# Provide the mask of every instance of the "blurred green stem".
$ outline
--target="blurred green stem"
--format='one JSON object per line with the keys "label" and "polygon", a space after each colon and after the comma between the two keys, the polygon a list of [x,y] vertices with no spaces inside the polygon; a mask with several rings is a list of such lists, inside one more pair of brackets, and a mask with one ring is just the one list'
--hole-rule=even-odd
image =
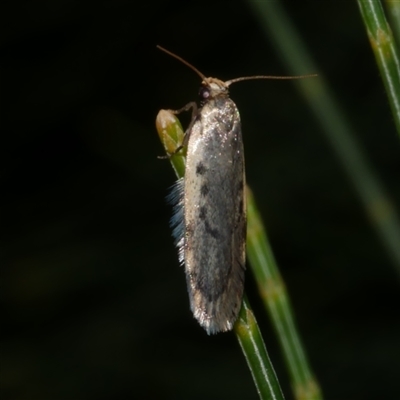
{"label": "blurred green stem", "polygon": [[253,313],[249,305],[246,295],[244,295],[243,302],[239,317],[234,327],[235,333],[246,359],[258,392],[261,399],[270,399],[283,400],[284,397],[266,349],[257,323]]}
{"label": "blurred green stem", "polygon": [[398,53],[394,41],[393,34],[385,16],[383,6],[379,0],[358,0],[360,10],[367,31],[371,46],[375,56],[385,86],[392,112],[399,136],[400,136],[400,62]]}
{"label": "blurred green stem", "polygon": [[388,12],[391,26],[392,26],[395,37],[396,44],[398,50],[400,47],[400,1],[398,0],[386,0],[385,2]]}
{"label": "blurred green stem", "polygon": [[[340,107],[333,97],[322,75],[320,73],[318,79],[295,81],[312,110],[322,129],[354,186],[368,215],[397,271],[400,277],[400,220],[378,177],[365,156],[355,134]],[[275,0],[264,1],[248,0],[268,39],[274,42],[288,68],[293,75],[319,72],[294,27],[287,17],[280,2]]]}
{"label": "blurred green stem", "polygon": [[[239,317],[234,326],[234,330],[247,362],[261,400],[283,400],[284,398],[260,332],[256,321],[245,294],[244,293],[242,305]],[[167,110],[161,110],[157,116],[156,123],[156,127],[161,141],[168,156],[172,154],[169,158],[178,178],[183,177],[185,170],[185,149],[175,154],[174,152],[178,146],[182,143],[184,134],[180,123],[176,116]]]}
{"label": "blurred green stem", "polygon": [[313,400],[322,399],[320,388],[311,371],[296,327],[288,294],[285,286],[276,264],[273,253],[271,248],[251,191],[248,189],[248,230],[247,247],[248,257],[262,298],[271,318],[274,327],[290,374],[293,391],[297,400]]}

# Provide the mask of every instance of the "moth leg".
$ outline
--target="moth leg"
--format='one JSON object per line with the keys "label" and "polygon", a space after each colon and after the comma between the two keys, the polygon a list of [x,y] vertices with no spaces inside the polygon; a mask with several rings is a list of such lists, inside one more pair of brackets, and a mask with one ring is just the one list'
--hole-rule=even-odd
{"label": "moth leg", "polygon": [[167,110],[170,112],[174,114],[179,114],[181,113],[189,110],[192,109],[192,120],[197,114],[197,104],[194,102],[190,102],[180,109],[176,110]]}

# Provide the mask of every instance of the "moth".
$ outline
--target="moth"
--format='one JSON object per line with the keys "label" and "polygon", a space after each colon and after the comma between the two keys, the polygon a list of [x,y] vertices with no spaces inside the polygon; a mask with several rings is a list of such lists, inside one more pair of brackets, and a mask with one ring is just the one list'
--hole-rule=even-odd
{"label": "moth", "polygon": [[187,152],[184,177],[178,180],[169,197],[169,201],[174,204],[174,212],[171,222],[180,263],[184,264],[191,310],[200,325],[210,334],[232,330],[240,310],[243,295],[246,264],[246,202],[245,187],[246,183],[243,144],[239,111],[229,95],[229,87],[232,83],[252,79],[293,79],[298,77],[255,76],[238,78],[223,82],[217,78],[207,77],[180,57],[161,47],[156,47],[185,64],[200,76],[202,83],[199,93],[200,101],[199,108],[193,101],[177,111],[168,110],[175,114],[192,109],[192,119],[185,133],[184,141],[177,151],[186,146]]}

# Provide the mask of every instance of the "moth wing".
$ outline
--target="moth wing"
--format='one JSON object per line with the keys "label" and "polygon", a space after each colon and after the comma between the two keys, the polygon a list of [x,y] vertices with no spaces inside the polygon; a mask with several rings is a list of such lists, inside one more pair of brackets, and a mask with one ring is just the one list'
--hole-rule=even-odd
{"label": "moth wing", "polygon": [[208,102],[200,112],[200,116],[193,126],[189,139],[184,184],[184,261],[191,308],[195,317],[209,334],[231,330],[240,310],[243,291],[245,264],[246,221],[245,182],[244,158],[240,119],[236,106],[230,98],[223,98]]}

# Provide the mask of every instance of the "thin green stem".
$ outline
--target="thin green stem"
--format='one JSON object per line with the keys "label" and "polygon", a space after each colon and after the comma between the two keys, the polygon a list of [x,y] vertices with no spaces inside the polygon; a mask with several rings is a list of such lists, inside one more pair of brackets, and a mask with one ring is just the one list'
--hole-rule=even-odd
{"label": "thin green stem", "polygon": [[248,189],[248,230],[247,247],[248,257],[262,298],[272,320],[291,378],[292,386],[296,399],[308,400],[321,399],[322,395],[318,384],[310,369],[295,323],[289,296],[276,264],[269,242],[252,194]]}
{"label": "thin green stem", "polygon": [[399,50],[400,42],[400,1],[398,0],[385,0],[386,8],[387,8],[390,21],[390,25],[392,26],[395,37],[397,47]]}
{"label": "thin green stem", "polygon": [[[260,332],[256,321],[245,294],[244,296],[242,306],[239,317],[234,326],[235,333],[246,359],[261,400],[283,400],[284,398]],[[175,152],[182,142],[184,134],[180,123],[174,114],[166,110],[161,110],[157,116],[156,123],[156,127],[161,141],[178,178],[184,176],[185,164],[185,149],[176,153]]]}
{"label": "thin green stem", "polygon": [[[352,129],[338,103],[333,97],[329,88],[322,75],[320,73],[318,78],[305,81],[296,81],[299,88],[321,126],[323,132],[326,136],[358,194],[366,212],[393,262],[400,277],[400,219],[374,170],[368,161]],[[285,14],[279,1],[273,0],[266,1],[248,0],[268,38],[274,42],[288,68],[294,75],[310,72],[319,72],[316,66],[292,24]]]}
{"label": "thin green stem", "polygon": [[252,374],[258,392],[261,399],[270,399],[283,400],[284,397],[266,349],[257,323],[253,313],[249,305],[247,297],[244,294],[243,302],[239,317],[234,327],[235,333],[246,359],[249,368]]}
{"label": "thin green stem", "polygon": [[383,6],[379,0],[358,0],[358,4],[377,63],[385,86],[392,112],[399,136],[400,136],[400,59],[395,45],[392,31],[385,17]]}

